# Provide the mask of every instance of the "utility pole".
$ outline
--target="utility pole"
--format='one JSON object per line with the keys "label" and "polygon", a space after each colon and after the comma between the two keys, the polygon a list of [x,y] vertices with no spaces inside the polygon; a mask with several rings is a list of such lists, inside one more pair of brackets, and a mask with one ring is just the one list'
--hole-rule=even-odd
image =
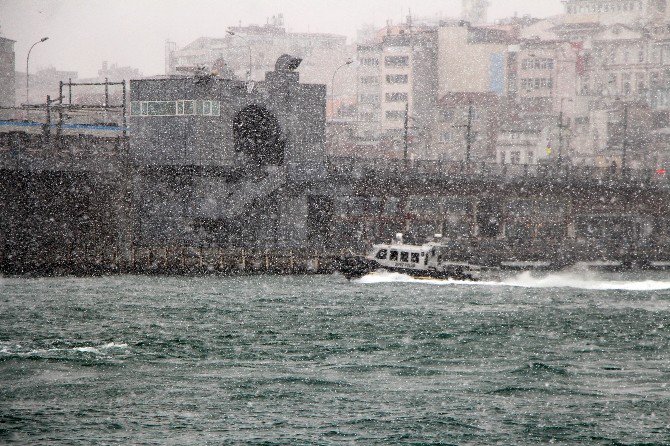
{"label": "utility pole", "polygon": [[466,128],[465,142],[466,144],[465,159],[464,161],[466,170],[470,169],[472,143],[474,138],[474,133],[472,130],[472,126],[474,118],[474,111],[473,102],[470,98],[468,107],[467,124],[463,125],[452,125],[453,128]]}
{"label": "utility pole", "polygon": [[569,127],[563,124],[563,105],[565,100],[572,102],[572,99],[563,97],[560,101],[560,108],[558,120],[559,140],[558,155],[557,162],[559,167],[562,166],[563,156],[563,129]]}
{"label": "utility pole", "polygon": [[558,131],[559,129],[559,141],[558,156],[557,160],[559,167],[561,166],[562,162],[562,152],[563,140],[562,136],[563,124],[563,112],[562,107],[559,113]]}
{"label": "utility pole", "polygon": [[470,100],[468,110],[468,119],[466,129],[467,127],[466,140],[466,147],[465,162],[467,171],[471,170],[470,169],[470,164],[472,141],[472,124],[474,111],[473,108],[472,100]]}
{"label": "utility pole", "polygon": [[404,124],[404,150],[403,155],[404,165],[406,169],[408,165],[408,129],[409,125],[408,123],[409,119],[408,108],[408,101],[405,105]]}
{"label": "utility pole", "polygon": [[628,113],[628,104],[624,104],[624,114],[623,131],[622,152],[621,169],[622,175],[626,176],[626,164],[627,148],[628,140],[627,142]]}

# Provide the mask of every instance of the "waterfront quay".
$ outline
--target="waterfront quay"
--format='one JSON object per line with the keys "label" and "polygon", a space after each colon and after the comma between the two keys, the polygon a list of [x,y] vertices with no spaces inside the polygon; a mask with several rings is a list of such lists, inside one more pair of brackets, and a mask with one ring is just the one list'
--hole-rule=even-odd
{"label": "waterfront quay", "polygon": [[[1,271],[10,274],[97,274],[124,273],[169,274],[330,273],[339,255],[365,252],[372,243],[390,239],[396,232],[403,232],[410,241],[422,242],[441,232],[456,257],[496,266],[503,265],[561,267],[577,262],[591,262],[620,267],[662,267],[670,260],[670,240],[667,223],[670,183],[667,177],[651,171],[612,172],[608,169],[549,166],[516,166],[361,159],[328,157],[324,159],[322,176],[314,180],[287,175],[280,188],[262,197],[278,213],[282,202],[304,202],[306,215],[301,238],[288,239],[278,220],[259,237],[224,217],[217,221],[191,215],[188,227],[165,242],[149,240],[141,211],[132,182],[147,169],[128,161],[127,138],[103,136],[61,136],[57,138],[16,132],[0,134],[1,191],[3,196],[2,217]],[[186,166],[169,171],[149,169],[152,179],[170,178],[181,201],[183,217],[199,199],[192,189],[209,180],[240,185],[234,169],[209,169]],[[238,214],[252,211],[259,198],[257,193],[252,201],[238,208]]]}

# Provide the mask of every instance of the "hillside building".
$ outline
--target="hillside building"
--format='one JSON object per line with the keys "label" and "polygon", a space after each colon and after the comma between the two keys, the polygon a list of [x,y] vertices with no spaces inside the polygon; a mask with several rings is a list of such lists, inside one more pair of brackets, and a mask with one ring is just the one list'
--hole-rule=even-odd
{"label": "hillside building", "polygon": [[[221,37],[201,37],[179,49],[174,42],[166,41],[165,58],[166,74],[175,74],[181,72],[193,72],[195,68],[202,67],[219,70],[222,65],[229,67],[238,79],[259,81],[263,80],[266,72],[273,70],[275,61],[283,54],[290,54],[303,60],[298,70],[303,82],[326,85],[330,95],[333,72],[343,63],[354,55],[354,48],[347,45],[346,36],[326,33],[294,33],[286,30],[283,16],[279,14],[271,19],[264,25],[233,26]],[[341,69],[337,75],[337,96],[350,97],[354,95],[354,69]]]}

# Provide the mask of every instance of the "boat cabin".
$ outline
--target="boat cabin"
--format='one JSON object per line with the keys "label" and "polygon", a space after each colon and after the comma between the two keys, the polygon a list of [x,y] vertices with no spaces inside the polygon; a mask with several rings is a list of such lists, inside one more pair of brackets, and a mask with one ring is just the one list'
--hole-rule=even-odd
{"label": "boat cabin", "polygon": [[434,246],[429,245],[415,246],[417,245],[394,244],[380,244],[373,247],[367,258],[377,262],[384,267],[415,269],[427,269],[431,267],[436,267],[441,257],[437,252]]}

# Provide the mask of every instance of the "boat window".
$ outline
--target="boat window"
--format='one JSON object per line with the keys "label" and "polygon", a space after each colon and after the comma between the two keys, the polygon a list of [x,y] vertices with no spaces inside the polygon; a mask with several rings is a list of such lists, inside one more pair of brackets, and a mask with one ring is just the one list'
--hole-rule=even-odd
{"label": "boat window", "polygon": [[393,261],[397,261],[398,259],[398,251],[394,250],[393,249],[390,253],[390,255],[389,260]]}
{"label": "boat window", "polygon": [[387,249],[380,249],[376,255],[376,258],[379,259],[386,259],[387,255]]}
{"label": "boat window", "polygon": [[403,262],[408,262],[409,260],[409,253],[407,252],[401,252],[400,257],[400,261]]}
{"label": "boat window", "polygon": [[411,262],[414,263],[419,263],[419,253],[411,253]]}

